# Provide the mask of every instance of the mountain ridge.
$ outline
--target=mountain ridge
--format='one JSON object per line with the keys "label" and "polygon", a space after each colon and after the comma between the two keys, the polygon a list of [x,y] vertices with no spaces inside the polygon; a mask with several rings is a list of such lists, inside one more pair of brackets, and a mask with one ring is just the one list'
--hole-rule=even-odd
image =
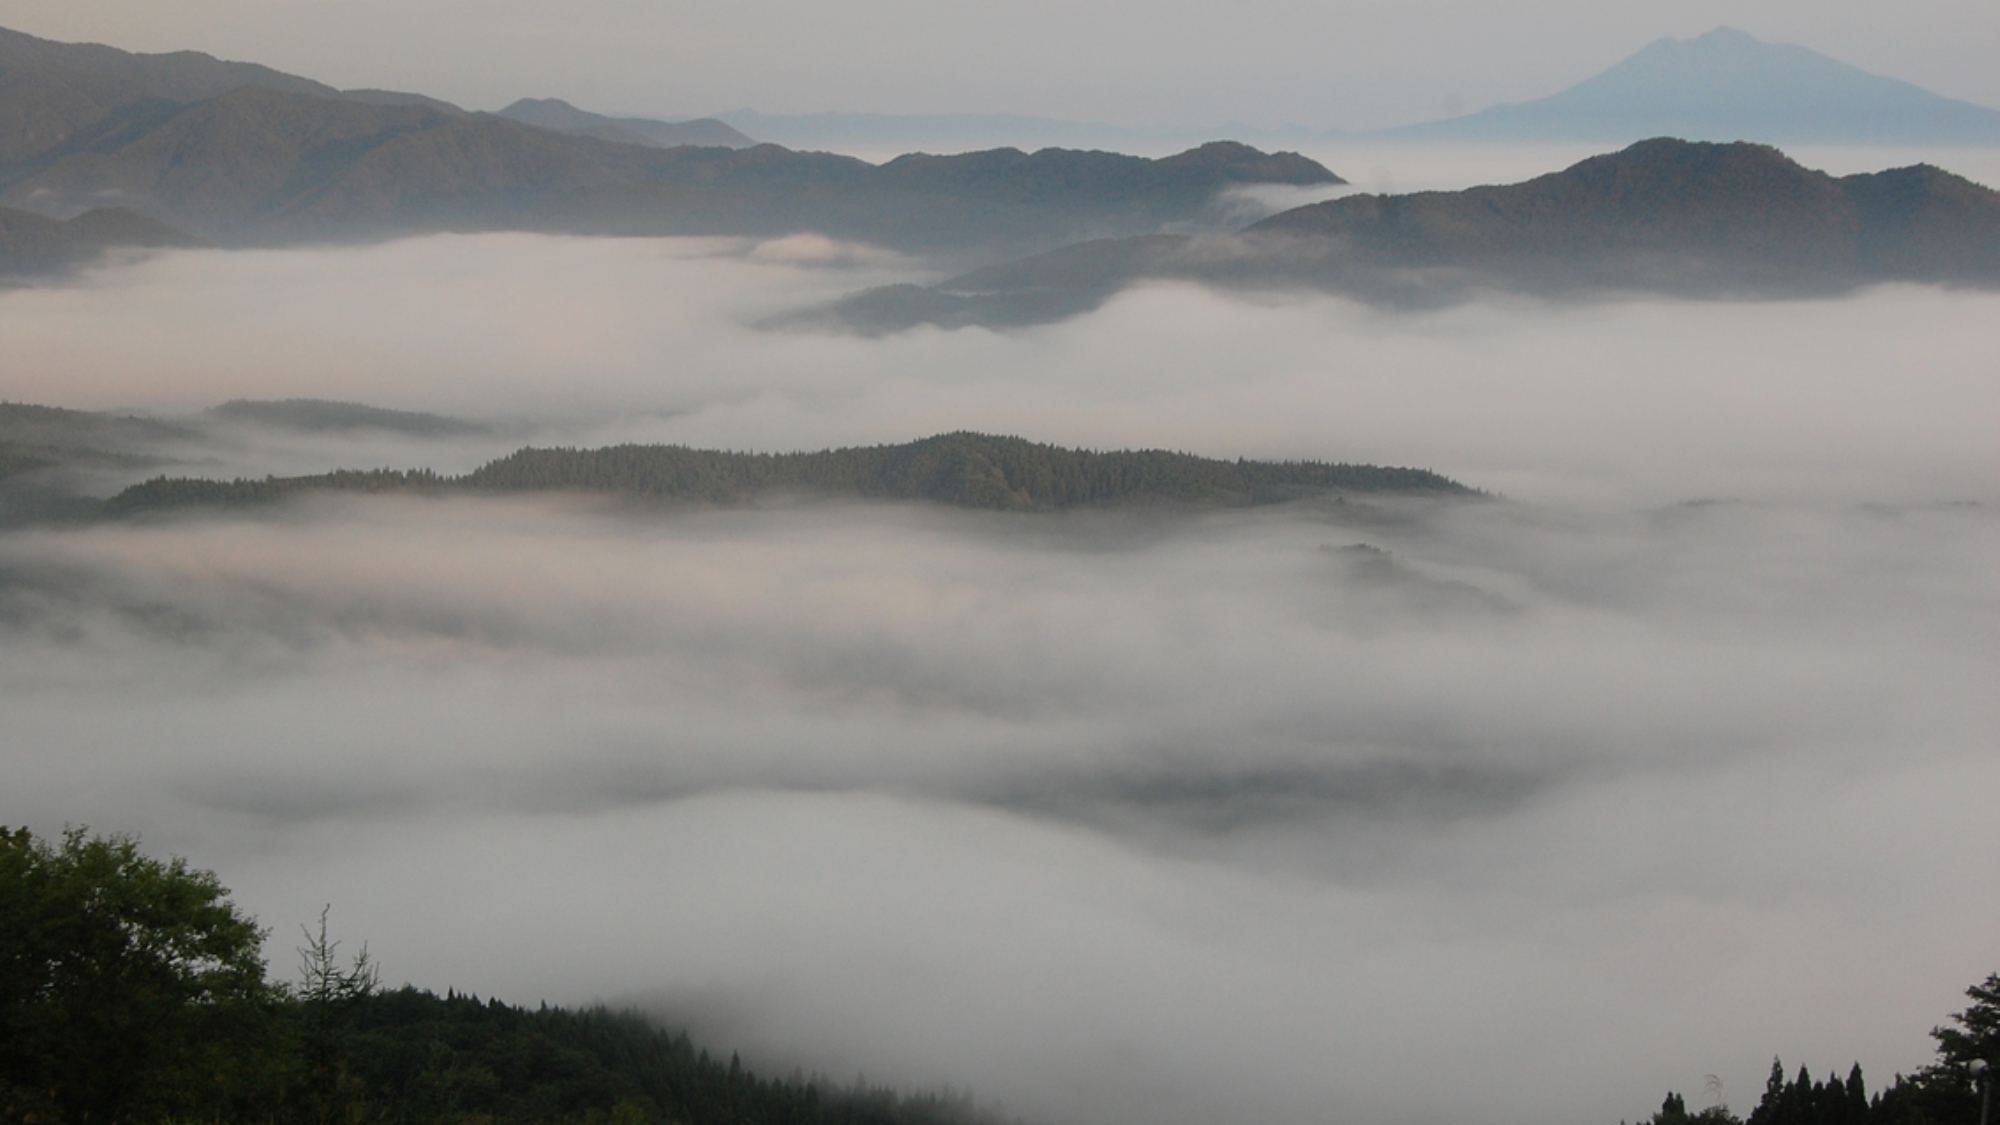
{"label": "mountain ridge", "polygon": [[1088,311],[1135,282],[1150,279],[1192,281],[1233,289],[1294,288],[1333,292],[1396,308],[1454,304],[1482,291],[1523,292],[1561,298],[1630,293],[1715,298],[1826,296],[1889,280],[2000,288],[2000,193],[1927,164],[1837,178],[1802,166],[1771,146],[1656,138],[1516,184],[1403,195],[1355,194],[1286,211],[1223,237],[1153,236],[1088,242],[973,271],[934,285],[879,288],[775,321],[773,326],[842,327],[873,334],[923,324],[1008,326],[1049,322]]}
{"label": "mountain ridge", "polygon": [[[917,252],[1002,257],[1086,238],[1138,233],[1199,222],[1219,191],[1244,183],[1323,184],[1343,181],[1307,158],[1221,142],[1160,160],[1100,152],[999,150],[942,157],[914,154],[879,165],[846,156],[755,145],[662,146],[666,123],[606,118],[545,101],[513,108],[564,127],[555,131],[499,114],[470,113],[439,99],[390,91],[344,91],[249,64],[227,63],[201,54],[136,55],[103,46],[59,44],[8,31],[0,48],[0,204],[62,220],[104,205],[123,206],[223,247],[372,239],[438,231],[530,230],[573,234],[779,236],[805,230]],[[642,136],[610,140],[588,134],[605,123]]]}
{"label": "mountain ridge", "polygon": [[974,509],[1028,511],[1147,506],[1244,507],[1347,492],[1480,496],[1475,490],[1428,470],[1310,461],[1279,462],[1227,461],[1162,450],[1095,451],[1065,448],[1012,437],[960,431],[900,444],[830,449],[807,453],[753,454],[666,445],[620,445],[591,450],[527,447],[457,477],[445,477],[426,470],[344,470],[304,477],[225,481],[157,477],[126,489],[102,503],[102,515],[123,516],[181,508],[258,506],[317,491],[494,494],[537,492],[593,493],[651,502],[739,505],[773,494],[799,494],[848,499],[929,502]]}

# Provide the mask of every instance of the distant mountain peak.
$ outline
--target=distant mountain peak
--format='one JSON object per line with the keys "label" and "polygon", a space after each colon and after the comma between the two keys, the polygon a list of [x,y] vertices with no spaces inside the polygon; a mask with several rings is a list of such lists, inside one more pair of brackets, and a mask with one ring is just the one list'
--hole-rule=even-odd
{"label": "distant mountain peak", "polygon": [[1657,39],[1608,69],[1551,96],[1530,102],[1496,106],[1475,114],[1387,131],[1393,137],[1446,140],[1567,140],[1627,143],[1644,137],[1669,135],[1693,140],[1893,144],[1900,143],[2000,144],[2000,111],[1939,96],[1908,82],[1871,73],[1798,45],[1769,43],[1726,25],[1688,39]]}

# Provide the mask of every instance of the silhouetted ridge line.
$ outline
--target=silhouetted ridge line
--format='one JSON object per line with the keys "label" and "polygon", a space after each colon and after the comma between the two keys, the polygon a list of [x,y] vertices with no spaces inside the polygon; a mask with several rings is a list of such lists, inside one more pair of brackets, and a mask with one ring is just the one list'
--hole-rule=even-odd
{"label": "silhouetted ridge line", "polygon": [[312,491],[475,493],[584,492],[656,500],[728,505],[785,493],[869,499],[921,501],[988,510],[1041,511],[1157,504],[1200,506],[1254,506],[1341,492],[1477,495],[1476,491],[1429,470],[1309,461],[1279,462],[1229,461],[1158,450],[1103,452],[1068,449],[1009,437],[959,432],[902,444],[783,454],[725,452],[672,445],[622,445],[593,450],[528,447],[460,476],[448,478],[427,470],[342,471],[302,477],[223,481],[160,477],[127,489],[105,502],[104,511],[113,515],[180,507],[257,505]]}
{"label": "silhouetted ridge line", "polygon": [[1337,246],[1348,259],[1413,267],[1514,268],[1539,263],[1578,276],[1673,288],[1676,279],[1697,279],[1699,284],[1790,284],[1837,288],[1867,280],[1910,280],[1992,284],[2000,279],[2000,193],[1927,164],[1838,178],[1803,166],[1773,147],[1741,142],[1721,144],[1654,138],[1518,184],[1396,196],[1355,195],[1294,209],[1252,225],[1244,233],[1254,238],[1283,235]]}
{"label": "silhouetted ridge line", "polygon": [[1488,291],[1523,292],[1564,299],[1653,294],[1714,299],[1826,297],[1892,281],[2000,288],[2000,192],[1927,164],[1841,177],[1803,167],[1772,146],[1654,138],[1520,183],[1398,195],[1356,194],[1287,210],[1226,237],[1165,235],[1093,240],[978,269],[928,287],[897,285],[865,290],[824,306],[773,317],[772,326],[837,327],[875,335],[921,324],[1015,326],[1055,321],[1088,312],[1138,280],[1167,278],[1235,289],[1293,288],[1336,293],[1391,307],[1424,308],[1448,305]]}
{"label": "silhouetted ridge line", "polygon": [[[604,117],[556,101],[521,101],[499,114],[475,113],[417,93],[345,91],[264,68],[195,54],[137,55],[107,47],[55,43],[0,29],[0,204],[59,220],[108,204],[127,208],[222,247],[379,238],[438,231],[531,230],[570,234],[771,237],[808,231],[905,249],[998,255],[1201,222],[1218,193],[1243,184],[1338,184],[1341,178],[1303,156],[1219,141],[1164,159],[1052,148],[1030,153],[1009,148],[947,156],[913,154],[880,166],[846,156],[757,144],[720,121],[675,123]],[[16,263],[0,242],[0,269],[26,274],[42,268],[30,254]]]}

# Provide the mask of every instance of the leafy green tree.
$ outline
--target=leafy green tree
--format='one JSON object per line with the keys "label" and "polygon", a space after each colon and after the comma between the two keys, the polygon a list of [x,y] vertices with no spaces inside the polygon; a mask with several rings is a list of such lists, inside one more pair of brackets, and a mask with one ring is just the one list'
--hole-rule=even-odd
{"label": "leafy green tree", "polygon": [[182,1113],[210,1114],[259,1085],[261,1022],[272,993],[265,983],[260,928],[236,908],[213,873],[192,869],[180,858],[164,862],[143,856],[130,836],[95,837],[73,827],[57,843],[37,838],[25,829],[0,832],[0,1011],[0,1112],[11,1118],[75,1122],[109,1122]]}

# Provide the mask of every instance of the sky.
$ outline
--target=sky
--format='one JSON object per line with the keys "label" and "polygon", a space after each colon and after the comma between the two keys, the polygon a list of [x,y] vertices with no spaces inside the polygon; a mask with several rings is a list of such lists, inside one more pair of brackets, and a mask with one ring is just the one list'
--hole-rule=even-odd
{"label": "sky", "polygon": [[921,270],[889,254],[804,235],[768,242],[478,235],[339,249],[172,252],[0,297],[5,398],[191,419],[226,398],[331,397],[484,420],[485,436],[308,435],[216,423],[180,453],[189,471],[218,477],[384,464],[464,469],[520,445],[647,440],[741,449],[810,449],[975,428],[1067,444],[1423,465],[1493,494],[1479,502],[1369,501],[1246,512],[1001,515],[912,506],[775,503],[746,510],[649,512],[573,500],[326,499],[266,514],[0,531],[0,704],[9,756],[0,823],[129,831],[217,873],[267,926],[280,975],[297,928],[331,903],[334,936],[368,946],[389,980],[534,1002],[635,1004],[758,1066],[972,1090],[1039,1124],[1637,1120],[1670,1090],[1751,1109],[1771,1059],[1883,1081],[1930,1058],[1929,1032],[1992,970],[2000,855],[1991,654],[2000,643],[1996,295],[1899,285],[1818,301],[1481,300],[1434,312],[1390,313],[1319,295],[1229,297],[1182,285],[1141,286],[1078,320],[1015,332],[923,330],[877,339],[757,330],[762,317]]}
{"label": "sky", "polygon": [[523,96],[559,96],[592,110],[691,116],[747,107],[769,112],[1016,113],[1135,126],[1242,124],[1357,129],[1388,127],[1551,94],[1612,64],[1659,37],[1688,37],[1727,24],[1769,41],[1798,43],[1868,70],[1917,83],[1945,95],[2000,108],[2000,74],[1990,65],[1991,45],[2000,41],[2000,8],[1973,0],[1920,0],[1894,5],[1804,0],[1658,0],[1613,4],[1571,0],[1442,0],[1324,3],[1317,0],[1221,0],[1200,4],[1099,0],[1025,0],[1009,4],[942,4],[924,0],[767,0],[721,5],[667,4],[654,0],[124,0],[0,0],[0,25],[57,40],[93,40],[140,52],[190,49],[263,63],[341,86],[417,90],[477,109],[496,109]]}

